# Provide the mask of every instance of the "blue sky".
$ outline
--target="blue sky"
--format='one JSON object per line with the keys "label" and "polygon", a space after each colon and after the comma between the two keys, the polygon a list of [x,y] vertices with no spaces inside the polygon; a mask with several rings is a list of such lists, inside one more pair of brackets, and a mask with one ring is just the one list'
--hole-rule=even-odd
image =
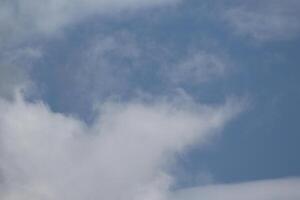
{"label": "blue sky", "polygon": [[277,0],[248,1],[230,0],[223,1],[165,0],[91,0],[85,1],[49,0],[42,3],[36,0],[20,1],[14,0],[0,2],[0,86],[0,130],[1,136],[0,163],[0,197],[6,200],[17,199],[105,199],[109,200],[124,199],[166,200],[175,199],[232,199],[262,199],[267,200],[284,199],[295,200],[300,198],[299,124],[298,119],[300,94],[299,85],[300,3],[296,0],[281,1]]}

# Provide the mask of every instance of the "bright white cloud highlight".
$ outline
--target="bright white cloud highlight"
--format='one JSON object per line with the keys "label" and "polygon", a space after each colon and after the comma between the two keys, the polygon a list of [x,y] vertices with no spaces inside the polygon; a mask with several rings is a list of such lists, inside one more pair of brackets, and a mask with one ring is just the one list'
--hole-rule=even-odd
{"label": "bright white cloud highlight", "polygon": [[27,199],[36,200],[69,200],[95,199],[118,200],[160,200],[165,199],[169,192],[169,187],[172,183],[172,179],[167,172],[168,167],[177,154],[182,151],[190,145],[203,143],[221,129],[226,122],[239,112],[240,107],[229,101],[224,106],[212,107],[197,105],[188,101],[172,101],[162,100],[151,103],[143,103],[139,101],[131,103],[107,103],[101,107],[100,115],[93,125],[89,126],[82,122],[69,116],[53,112],[41,102],[27,103],[20,97],[11,103],[5,100],[0,100],[0,136],[1,184],[0,197],[4,200],[23,200]]}
{"label": "bright white cloud highlight", "polygon": [[287,178],[285,179],[279,179],[258,181],[242,183],[235,184],[213,185],[211,186],[190,188],[176,192],[177,193],[173,194],[172,200],[255,200],[292,200],[296,200],[300,199],[300,178]]}

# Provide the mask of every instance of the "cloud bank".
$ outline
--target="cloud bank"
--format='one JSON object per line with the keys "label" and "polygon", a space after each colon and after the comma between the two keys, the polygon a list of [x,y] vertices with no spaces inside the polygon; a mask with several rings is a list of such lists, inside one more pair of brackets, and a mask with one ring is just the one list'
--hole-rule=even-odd
{"label": "cloud bank", "polygon": [[239,107],[229,101],[224,106],[213,107],[198,105],[188,101],[177,101],[161,100],[150,103],[144,103],[138,100],[130,103],[109,103],[101,105],[99,118],[92,125],[88,125],[81,121],[72,117],[52,112],[43,102],[27,103],[20,95],[12,102],[1,99],[0,104],[0,161],[1,186],[0,195],[2,200],[27,199],[65,200],[100,199],[114,200],[119,199],[129,200],[136,199],[162,200],[167,198],[172,181],[172,177],[168,173],[168,168],[175,156],[190,145],[204,143],[224,126],[233,116],[239,112]]}

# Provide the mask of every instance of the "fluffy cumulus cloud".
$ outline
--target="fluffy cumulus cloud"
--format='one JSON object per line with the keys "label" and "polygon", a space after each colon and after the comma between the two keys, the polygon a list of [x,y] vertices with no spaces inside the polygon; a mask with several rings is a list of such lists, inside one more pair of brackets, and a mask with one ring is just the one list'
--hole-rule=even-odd
{"label": "fluffy cumulus cloud", "polygon": [[299,1],[295,0],[279,1],[281,0],[264,0],[262,1],[253,1],[238,3],[234,6],[228,9],[225,13],[225,17],[229,23],[234,29],[236,33],[249,36],[260,41],[285,40],[292,39],[298,37],[300,30],[299,20],[300,16],[300,5]]}
{"label": "fluffy cumulus cloud", "polygon": [[6,200],[23,199],[47,199],[51,200],[70,199],[104,199],[111,200],[122,199],[127,200],[138,199],[161,200],[167,197],[173,179],[168,174],[168,168],[174,156],[192,144],[205,142],[239,111],[240,107],[230,102],[218,107],[210,107],[196,104],[187,100],[173,101],[163,100],[145,103],[137,101],[130,103],[108,103],[101,105],[99,118],[92,125],[88,125],[81,121],[70,116],[52,112],[43,102],[27,103],[19,94],[13,102],[1,99],[0,104],[1,115],[0,120],[0,139],[1,143],[0,154],[1,163],[0,167],[1,187],[0,194],[2,199]]}
{"label": "fluffy cumulus cloud", "polygon": [[215,185],[211,186],[190,188],[185,190],[177,191],[172,197],[173,200],[186,200],[184,199],[193,200],[254,200],[277,200],[281,199],[294,200],[298,200],[300,197],[300,190],[299,192],[300,184],[300,178],[287,178],[285,179],[278,179],[270,180],[258,181],[236,184],[231,184]]}

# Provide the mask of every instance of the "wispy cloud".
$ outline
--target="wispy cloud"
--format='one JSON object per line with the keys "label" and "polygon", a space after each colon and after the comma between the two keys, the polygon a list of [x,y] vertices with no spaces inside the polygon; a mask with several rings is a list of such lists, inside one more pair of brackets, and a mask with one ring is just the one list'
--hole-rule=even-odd
{"label": "wispy cloud", "polygon": [[228,71],[230,67],[229,61],[221,56],[214,53],[210,53],[203,50],[203,51],[200,50],[196,52],[189,54],[185,59],[180,61],[174,66],[167,68],[167,75],[171,82],[178,84],[186,83],[191,84],[197,84],[211,80],[217,78],[223,77]]}
{"label": "wispy cloud", "polygon": [[2,44],[10,38],[14,40],[22,40],[25,36],[25,38],[42,35],[43,36],[47,36],[55,34],[62,31],[68,25],[76,23],[88,17],[95,15],[105,16],[119,14],[125,11],[133,11],[145,8],[158,6],[171,3],[170,4],[178,2],[180,0],[111,0],[77,0],[73,1],[69,0],[50,0],[46,1],[30,0],[25,2],[18,0],[14,0],[10,1],[2,1],[0,9],[0,37]]}
{"label": "wispy cloud", "polygon": [[[127,0],[123,1],[117,0],[74,0],[50,0],[46,1],[30,0],[25,2],[18,0],[7,1],[5,0],[0,3],[0,65],[0,93],[7,95],[8,91],[12,91],[19,85],[29,81],[27,77],[32,64],[33,58],[41,54],[41,50],[37,50],[37,46],[43,46],[43,42],[53,36],[60,35],[70,25],[77,24],[92,16],[104,17],[111,16],[125,16],[130,12],[139,11],[137,10],[157,7],[165,5],[171,5],[175,4],[181,0]],[[107,47],[105,51],[109,51],[111,47]],[[115,45],[113,41],[110,45]],[[122,53],[130,53],[126,51]]]}
{"label": "wispy cloud", "polygon": [[4,50],[0,49],[0,97],[12,97],[14,92],[17,90],[28,88],[31,83],[28,77],[29,76],[28,72],[31,70],[32,64],[42,56],[39,49],[33,48],[23,48]]}
{"label": "wispy cloud", "polygon": [[287,40],[292,39],[298,37],[300,32],[300,27],[299,22],[300,14],[299,16],[300,6],[299,1],[292,0],[282,1],[262,0],[264,1],[245,2],[237,4],[237,6],[233,6],[225,11],[225,18],[230,25],[235,31],[236,33],[241,35],[245,35],[260,41]]}

